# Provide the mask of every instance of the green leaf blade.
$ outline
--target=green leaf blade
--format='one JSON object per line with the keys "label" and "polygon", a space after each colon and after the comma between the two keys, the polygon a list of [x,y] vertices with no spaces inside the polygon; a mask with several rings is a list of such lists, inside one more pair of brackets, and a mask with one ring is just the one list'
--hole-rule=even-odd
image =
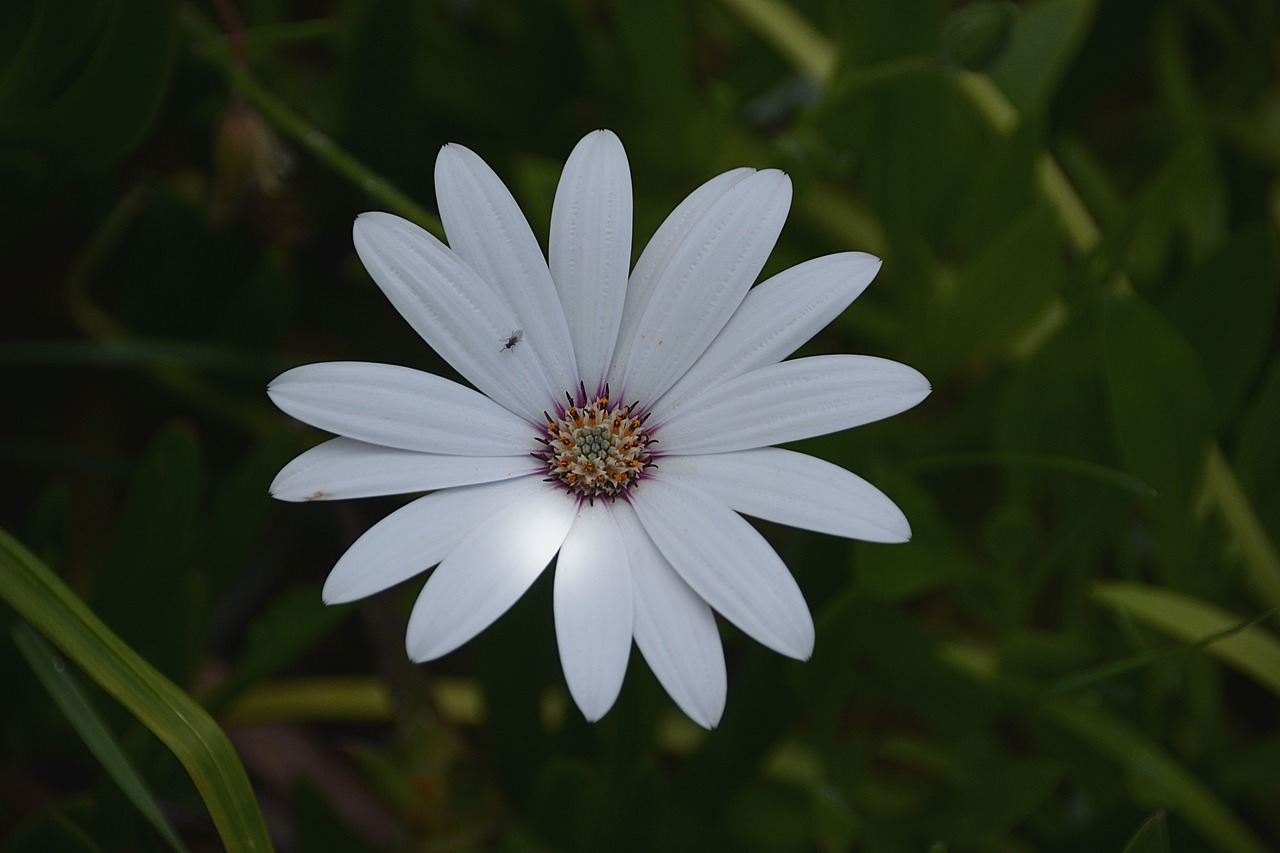
{"label": "green leaf blade", "polygon": [[1116,301],[1103,316],[1103,364],[1116,441],[1133,474],[1156,488],[1165,502],[1163,509],[1167,517],[1180,522],[1203,475],[1211,432],[1213,401],[1198,358],[1176,329],[1149,305],[1134,296]]}
{"label": "green leaf blade", "polygon": [[1125,847],[1122,853],[1171,853],[1166,814],[1158,811],[1142,826]]}
{"label": "green leaf blade", "polygon": [[226,736],[206,711],[127,646],[48,568],[7,532],[0,528],[0,593],[19,613],[122,704],[170,748],[189,772],[208,808],[225,846],[232,851],[268,851],[273,849],[264,821],[243,766]]}
{"label": "green leaf blade", "polygon": [[[1229,630],[1246,619],[1203,601],[1174,591],[1129,582],[1107,582],[1095,585],[1093,595],[1096,600],[1120,610],[1142,623],[1189,642],[1196,642],[1208,636]],[[1205,647],[1206,651],[1280,696],[1280,638],[1259,624],[1252,624]]]}
{"label": "green leaf blade", "polygon": [[172,849],[182,852],[186,849],[163,813],[153,794],[83,691],[61,657],[29,624],[19,623],[12,632],[15,642],[32,670],[81,738],[125,794]]}

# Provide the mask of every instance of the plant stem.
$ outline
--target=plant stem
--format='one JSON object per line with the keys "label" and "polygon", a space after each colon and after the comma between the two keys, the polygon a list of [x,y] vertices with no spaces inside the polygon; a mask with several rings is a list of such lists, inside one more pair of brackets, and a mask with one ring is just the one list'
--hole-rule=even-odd
{"label": "plant stem", "polygon": [[189,34],[200,56],[220,71],[232,88],[256,107],[272,126],[301,146],[350,182],[383,204],[385,209],[412,221],[438,236],[444,236],[441,221],[383,177],[367,167],[328,136],[258,83],[245,68],[240,67],[227,45],[227,41],[192,5],[184,4],[179,11],[179,20]]}

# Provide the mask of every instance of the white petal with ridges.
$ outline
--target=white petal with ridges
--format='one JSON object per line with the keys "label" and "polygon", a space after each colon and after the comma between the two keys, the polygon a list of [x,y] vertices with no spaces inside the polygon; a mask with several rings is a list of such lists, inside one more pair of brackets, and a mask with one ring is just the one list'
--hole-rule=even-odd
{"label": "white petal with ridges", "polygon": [[562,544],[578,509],[576,502],[557,489],[535,480],[541,491],[495,511],[463,537],[430,576],[411,613],[405,646],[410,657],[419,662],[435,659],[463,645],[509,609],[545,569]]}
{"label": "white petal with ridges", "polygon": [[484,456],[522,456],[531,451],[532,433],[530,424],[477,391],[435,375],[401,366],[359,362],[328,362],[301,366],[287,371],[269,384],[268,393],[274,404],[289,415],[321,429],[361,441],[409,450],[446,454]]}
{"label": "white petal with ridges", "polygon": [[724,709],[727,691],[727,675],[720,636],[711,608],[675,571],[654,544],[630,505],[617,501],[615,515],[627,545],[634,589],[634,634],[636,643],[656,677],[681,710],[702,727],[712,729],[718,724]]}
{"label": "white petal with ridges", "polygon": [[277,474],[270,487],[271,496],[284,501],[307,501],[345,499],[410,493],[503,480],[535,473],[546,468],[527,456],[461,456],[434,454],[399,449],[339,437],[312,448],[292,460]]}
{"label": "white petal with ridges", "polygon": [[740,306],[705,352],[663,398],[663,408],[673,412],[684,398],[750,371],[785,359],[845,310],[865,289],[880,269],[881,261],[868,253],[850,252],[817,258],[783,271],[750,290]]}
{"label": "white petal with ridges", "polygon": [[625,304],[610,376],[620,383],[624,367],[620,359],[630,348],[641,319],[659,281],[693,222],[697,221],[713,203],[738,182],[755,173],[755,169],[739,168],[722,174],[701,185],[681,202],[664,221],[646,245],[628,279]]}
{"label": "white petal with ridges", "polygon": [[322,595],[327,604],[350,602],[391,587],[429,568],[444,559],[470,531],[497,511],[545,490],[545,485],[536,478],[524,478],[505,482],[443,490],[420,498],[395,511],[370,528],[345,552],[327,578]]}
{"label": "white petal with ridges", "polygon": [[523,329],[522,345],[536,354],[554,388],[567,389],[577,386],[577,370],[568,328],[544,255],[528,223],[506,186],[479,156],[462,145],[445,145],[436,160],[435,183],[440,213],[450,247],[509,303],[515,314],[515,328]]}
{"label": "white petal with ridges", "polygon": [[811,615],[796,582],[774,550],[754,528],[733,510],[702,492],[658,475],[643,482],[633,495],[632,505],[654,544],[689,586],[717,612],[762,644],[792,658],[807,660],[813,652],[814,628]]}
{"label": "white petal with ridges", "polygon": [[562,666],[571,696],[588,721],[597,721],[611,708],[621,688],[631,650],[633,613],[632,587],[627,550],[618,525],[607,502],[581,508],[558,554],[554,582],[555,631]]}
{"label": "white petal with ridges", "polygon": [[660,275],[627,351],[615,359],[621,368],[620,385],[628,399],[654,400],[669,389],[703,353],[741,303],[770,254],[785,221],[791,198],[791,180],[778,170],[765,170],[746,177],[729,188],[690,226]]}
{"label": "white petal with ridges", "polygon": [[439,355],[480,391],[514,412],[534,419],[562,389],[552,385],[530,347],[518,346],[506,351],[501,345],[515,329],[523,328],[512,306],[457,255],[429,233],[405,219],[390,214],[376,212],[359,215],[353,229],[355,248],[367,271],[404,318]]}
{"label": "white petal with ridges", "polygon": [[614,351],[620,325],[631,258],[632,220],[632,189],[628,162],[622,144],[611,131],[601,130],[590,133],[579,142],[566,162],[554,199],[549,242],[549,267],[567,319],[580,377],[591,394],[602,383]]}
{"label": "white petal with ridges", "polygon": [[873,485],[839,466],[811,456],[779,448],[769,447],[711,455],[663,457],[659,465],[663,475],[691,484],[741,513],[785,525],[866,541],[890,543],[908,541],[911,535],[909,523],[899,508]]}
{"label": "white petal with ridges", "polygon": [[928,382],[919,372],[903,364],[871,356],[833,355],[797,359],[763,367],[689,397],[674,414],[664,411],[661,403],[653,408],[656,434],[664,453],[685,455],[727,452],[777,444],[830,433],[868,423],[902,412],[921,402],[931,390]]}

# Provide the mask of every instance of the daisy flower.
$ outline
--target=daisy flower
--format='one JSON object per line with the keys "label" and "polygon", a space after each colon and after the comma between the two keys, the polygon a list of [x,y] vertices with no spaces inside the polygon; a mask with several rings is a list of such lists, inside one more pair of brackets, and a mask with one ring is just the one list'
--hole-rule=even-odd
{"label": "daisy flower", "polygon": [[394,214],[365,213],[354,222],[354,246],[367,271],[402,316],[471,386],[403,366],[356,362],[319,363],[291,369],[269,384],[268,395],[288,415],[337,435],[286,464],[270,487],[275,498],[298,501],[428,492],[375,524],[343,554],[323,586],[326,603],[350,602],[388,588],[433,567],[408,620],[406,647],[414,661],[431,661],[459,648],[505,612],[555,559],[553,597],[556,640],[568,690],[588,721],[604,716],[620,692],[633,640],[670,697],[700,726],[715,727],[726,703],[726,669],[714,612],[783,656],[807,660],[814,647],[814,625],[802,593],[780,557],[741,514],[838,536],[877,542],[906,542],[911,530],[901,511],[874,486],[836,465],[773,445],[847,429],[905,411],[929,395],[929,382],[910,366],[866,355],[829,355],[783,360],[854,301],[881,267],[877,258],[855,251],[810,260],[752,287],[782,230],[792,197],[789,177],[776,170],[735,169],[701,185],[669,215],[632,268],[632,193],[628,160],[618,137],[603,129],[588,135],[572,150],[556,191],[546,258],[511,194],[479,156],[458,144],[443,147],[435,168],[437,198],[449,245]]}

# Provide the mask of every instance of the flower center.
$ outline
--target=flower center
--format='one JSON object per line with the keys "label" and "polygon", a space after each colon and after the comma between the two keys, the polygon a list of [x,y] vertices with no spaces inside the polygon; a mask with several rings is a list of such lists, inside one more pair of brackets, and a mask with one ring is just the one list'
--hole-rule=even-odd
{"label": "flower center", "polygon": [[637,414],[638,403],[619,405],[610,401],[608,388],[594,400],[589,399],[581,385],[578,402],[566,392],[567,406],[557,406],[554,413],[543,412],[546,417],[545,437],[537,439],[547,449],[532,454],[547,464],[547,482],[561,482],[570,493],[589,499],[618,497],[632,488],[653,461],[649,446],[655,441],[643,425],[649,413]]}

